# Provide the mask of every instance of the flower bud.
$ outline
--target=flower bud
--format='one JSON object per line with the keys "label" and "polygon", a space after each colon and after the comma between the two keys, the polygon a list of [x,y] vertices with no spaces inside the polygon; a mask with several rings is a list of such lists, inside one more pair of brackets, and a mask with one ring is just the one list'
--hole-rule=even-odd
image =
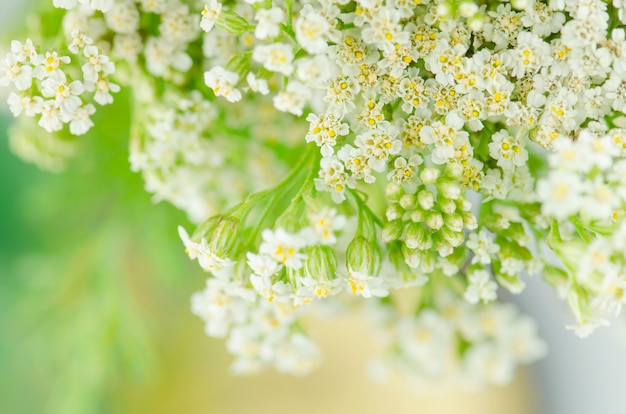
{"label": "flower bud", "polygon": [[304,264],[304,269],[306,274],[316,280],[323,279],[333,279],[336,273],[337,261],[335,253],[333,249],[327,246],[314,245],[316,246],[309,247],[306,251],[307,259]]}
{"label": "flower bud", "polygon": [[471,211],[472,205],[470,201],[464,198],[458,200],[456,200],[457,206],[458,209],[464,212],[469,211]]}
{"label": "flower bud", "polygon": [[441,257],[446,257],[453,253],[453,248],[447,241],[443,240],[440,240],[435,243],[435,247],[437,251]]}
{"label": "flower bud", "polygon": [[466,22],[470,30],[476,32],[480,31],[483,27],[484,23],[484,17],[482,14],[478,13],[473,16],[469,18]]}
{"label": "flower bud", "polygon": [[453,200],[442,197],[438,197],[437,203],[439,207],[443,213],[450,214],[454,213],[457,209],[456,203]]}
{"label": "flower bud", "polygon": [[232,10],[222,9],[220,13],[217,21],[215,25],[219,28],[227,32],[234,34],[241,34],[246,32],[252,29],[252,27],[247,21],[247,20]]}
{"label": "flower bud", "polygon": [[430,228],[434,230],[438,230],[442,227],[444,223],[443,218],[440,212],[434,211],[429,213],[428,213],[426,217],[426,223]]}
{"label": "flower bud", "polygon": [[352,270],[369,275],[374,275],[378,263],[377,252],[374,245],[361,236],[357,236],[349,244],[346,251],[346,263],[348,270]]}
{"label": "flower bud", "polygon": [[395,201],[400,199],[404,194],[404,190],[402,186],[394,182],[389,182],[389,183],[386,188],[385,192],[387,199]]}
{"label": "flower bud", "polygon": [[463,244],[465,237],[465,233],[462,231],[454,231],[448,228],[444,227],[441,231],[444,240],[448,243],[453,247],[457,247]]}
{"label": "flower bud", "polygon": [[405,194],[400,198],[399,202],[400,206],[406,210],[410,210],[416,207],[417,203],[417,198],[415,194]]}
{"label": "flower bud", "polygon": [[528,0],[511,0],[511,5],[514,9],[521,10],[525,9],[528,5]]}
{"label": "flower bud", "polygon": [[411,220],[416,223],[420,223],[424,221],[425,219],[425,215],[426,215],[424,211],[418,208],[418,209],[413,210],[410,215]]}
{"label": "flower bud", "polygon": [[462,232],[464,224],[463,216],[457,212],[452,214],[444,214],[444,223],[446,227],[455,232]]}
{"label": "flower bud", "polygon": [[465,228],[469,230],[475,230],[478,226],[477,220],[475,216],[470,212],[466,212],[468,213],[463,213],[463,219]]}
{"label": "flower bud", "polygon": [[421,258],[420,249],[410,249],[405,243],[402,248],[402,251],[404,258],[405,263],[410,267],[414,269],[418,268],[420,266]]}
{"label": "flower bud", "polygon": [[458,183],[448,180],[438,182],[437,188],[443,197],[454,200],[458,199],[461,195],[461,189]]}
{"label": "flower bud", "polygon": [[452,9],[450,4],[446,3],[439,3],[436,8],[436,13],[440,16],[451,17]]}
{"label": "flower bud", "polygon": [[383,241],[388,242],[399,239],[402,235],[404,229],[404,225],[401,219],[397,219],[392,221],[388,221],[383,227],[382,231],[382,235]]}
{"label": "flower bud", "polygon": [[460,15],[465,18],[469,18],[475,15],[478,11],[478,6],[472,1],[462,1],[458,6],[458,10]]}
{"label": "flower bud", "polygon": [[399,204],[395,203],[388,205],[386,212],[386,218],[390,221],[401,218],[404,214],[404,210]]}
{"label": "flower bud", "polygon": [[434,205],[434,197],[433,193],[428,190],[424,189],[418,193],[417,198],[418,204],[425,210],[430,210]]}
{"label": "flower bud", "polygon": [[418,223],[411,223],[407,228],[405,238],[405,242],[406,246],[410,249],[416,249],[424,250],[429,249],[432,245],[432,240],[429,232],[422,224]]}
{"label": "flower bud", "polygon": [[230,217],[223,217],[218,223],[211,237],[209,244],[209,249],[219,257],[230,257],[239,239],[239,222],[237,219]]}
{"label": "flower bud", "polygon": [[429,168],[424,168],[420,173],[420,178],[423,182],[426,185],[435,183],[440,175],[440,171],[438,169],[427,167]]}
{"label": "flower bud", "polygon": [[444,172],[446,176],[455,180],[456,180],[460,179],[463,174],[464,168],[462,164],[458,162],[452,162],[454,163],[447,164],[445,169]]}
{"label": "flower bud", "polygon": [[195,242],[199,242],[203,238],[207,239],[211,237],[216,228],[218,224],[225,217],[222,215],[214,215],[206,220],[197,227],[190,239]]}
{"label": "flower bud", "polygon": [[497,273],[496,275],[496,279],[498,283],[510,292],[514,294],[520,294],[524,290],[526,286],[524,282],[520,279],[519,275],[512,275]]}

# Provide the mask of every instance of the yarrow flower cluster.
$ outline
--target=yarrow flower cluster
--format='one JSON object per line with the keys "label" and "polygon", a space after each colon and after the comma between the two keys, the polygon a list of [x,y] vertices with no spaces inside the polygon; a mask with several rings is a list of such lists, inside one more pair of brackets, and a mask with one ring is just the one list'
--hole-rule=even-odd
{"label": "yarrow flower cluster", "polygon": [[[30,117],[38,117],[38,124],[48,132],[56,132],[61,130],[65,124],[69,124],[69,132],[74,135],[83,135],[94,125],[91,119],[96,110],[90,100],[104,106],[113,102],[112,94],[119,91],[119,86],[109,81],[109,76],[115,72],[115,66],[106,55],[101,54],[97,46],[92,45],[93,40],[73,30],[71,43],[68,48],[78,62],[83,61],[78,77],[75,63],[72,68],[72,58],[55,51],[40,53],[30,38],[23,43],[15,40],[11,43],[11,50],[0,63],[0,85],[5,86],[13,84],[18,91],[9,94],[8,104],[13,115],[17,117],[23,114]],[[92,95],[86,102],[85,94]]]}
{"label": "yarrow flower cluster", "polygon": [[[532,321],[498,299],[500,287],[516,295],[525,289],[524,275],[541,275],[568,302],[576,321],[571,327],[583,337],[619,313],[625,299],[626,109],[626,4],[623,0],[501,1],[437,0],[351,0],[198,2],[183,0],[54,0],[53,5],[67,10],[61,26],[71,58],[58,50],[40,54],[32,41],[14,42],[0,69],[0,84],[16,86],[8,101],[15,115],[39,116],[39,125],[48,131],[60,131],[66,123],[73,135],[88,131],[95,108],[85,96],[101,105],[109,104],[119,88],[111,76],[133,91],[130,160],[132,170],[142,173],[148,191],[182,209],[198,227],[190,236],[182,226],[178,231],[190,258],[209,274],[206,289],[192,296],[192,311],[204,320],[208,336],[227,337],[227,348],[235,355],[234,372],[245,373],[268,367],[296,374],[306,374],[320,362],[321,352],[308,335],[304,315],[324,308],[328,312],[366,304],[364,315],[389,352],[372,371],[406,376],[413,385],[500,385],[510,380],[517,365],[529,363],[546,353]],[[414,291],[411,312],[399,305],[404,290]]]}

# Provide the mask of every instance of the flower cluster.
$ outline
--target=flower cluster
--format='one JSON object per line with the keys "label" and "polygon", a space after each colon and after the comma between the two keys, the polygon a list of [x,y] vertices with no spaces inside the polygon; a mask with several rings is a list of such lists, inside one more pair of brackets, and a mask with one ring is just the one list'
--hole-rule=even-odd
{"label": "flower cluster", "polygon": [[382,346],[395,350],[381,359],[373,361],[371,372],[375,380],[384,381],[395,375],[405,378],[407,382],[420,389],[431,389],[435,387],[479,388],[487,384],[507,384],[513,377],[516,365],[529,362],[543,356],[546,351],[545,344],[537,338],[535,321],[521,314],[510,304],[491,304],[484,306],[472,306],[449,292],[442,292],[435,297],[436,309],[424,309],[416,317],[399,314],[394,308],[374,308],[374,314],[369,316],[378,327],[377,332],[383,332],[376,339]]}
{"label": "flower cluster", "polygon": [[[72,72],[70,58],[53,51],[41,56],[30,42],[16,43],[3,63],[1,84],[14,83],[19,92],[9,99],[15,114],[41,115],[40,125],[53,132],[69,122],[71,132],[86,132],[93,109],[81,96],[93,91],[96,103],[107,104],[118,87],[108,81],[115,60],[118,81],[133,89],[130,168],[143,174],[147,191],[183,210],[198,227],[190,237],[182,227],[179,233],[190,257],[209,273],[206,289],[193,296],[193,312],[204,319],[208,335],[227,338],[236,373],[253,372],[267,366],[298,374],[310,371],[320,359],[320,352],[308,334],[302,316],[316,309],[345,309],[367,302],[375,334],[389,338],[386,370],[407,376],[413,382],[500,384],[510,380],[516,365],[531,362],[545,353],[532,322],[498,299],[499,287],[517,295],[525,289],[524,275],[540,275],[567,299],[576,319],[575,331],[584,336],[620,311],[625,289],[626,117],[626,3],[622,0],[491,1],[449,0],[274,0],[270,1],[112,0],[54,0],[54,5],[67,10],[61,26],[70,51],[86,63]],[[405,289],[417,294],[409,314],[398,311]]]}
{"label": "flower cluster", "polygon": [[69,132],[74,135],[83,135],[94,125],[91,118],[96,109],[84,95],[88,93],[93,94],[91,99],[102,106],[113,102],[112,92],[119,92],[119,85],[109,82],[109,76],[115,72],[115,66],[106,55],[101,54],[98,48],[92,44],[94,40],[74,30],[68,50],[76,56],[76,60],[85,62],[80,69],[80,75],[76,75],[76,67],[71,65],[72,59],[55,51],[39,53],[32,40],[28,39],[23,43],[15,40],[11,43],[11,50],[0,63],[0,85],[5,86],[13,84],[17,90],[9,95],[8,104],[13,115],[17,117],[23,114],[30,117],[39,117],[38,124],[48,132],[60,131],[65,124],[69,124]]}

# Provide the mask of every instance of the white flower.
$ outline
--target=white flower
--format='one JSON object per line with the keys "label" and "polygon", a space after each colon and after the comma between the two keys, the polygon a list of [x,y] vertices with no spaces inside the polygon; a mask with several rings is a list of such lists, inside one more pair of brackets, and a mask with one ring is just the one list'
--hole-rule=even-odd
{"label": "white flower", "polygon": [[99,54],[99,49],[95,46],[89,45],[84,48],[83,54],[89,61],[82,66],[83,75],[86,82],[91,82],[96,83],[102,75],[106,76],[115,72],[115,66],[113,62],[111,62],[108,56]]}
{"label": "white flower", "polygon": [[278,263],[275,259],[269,256],[263,255],[259,255],[248,252],[247,255],[248,260],[247,262],[249,266],[255,274],[260,276],[267,277],[271,276],[279,272],[282,268],[282,264]]}
{"label": "white flower", "polygon": [[264,254],[271,257],[288,268],[299,269],[303,266],[303,261],[307,256],[299,251],[300,248],[304,247],[306,243],[296,235],[288,233],[283,228],[279,228],[274,231],[266,228],[262,233],[263,242],[259,249],[260,253]]}
{"label": "white flower", "polygon": [[101,77],[96,83],[86,82],[85,87],[86,90],[95,92],[94,99],[98,104],[103,105],[107,105],[113,103],[113,97],[110,92],[116,93],[120,91],[120,86],[116,84],[110,82],[107,77]]}
{"label": "white flower", "polygon": [[578,175],[569,172],[561,171],[554,171],[545,178],[538,181],[537,188],[537,194],[538,198],[542,203],[541,209],[543,214],[563,220],[578,212],[583,203],[584,199],[582,195],[584,189],[584,185]]}
{"label": "white flower", "polygon": [[296,305],[309,303],[314,299],[320,299],[338,294],[341,290],[341,279],[333,279],[315,278],[308,276],[299,278],[302,285],[297,291],[295,297]]}
{"label": "white flower", "polygon": [[342,215],[338,215],[336,209],[327,207],[324,207],[317,212],[313,212],[309,214],[309,221],[316,235],[316,242],[326,245],[331,245],[336,243],[337,241],[335,234],[336,231],[342,230],[346,222],[346,217]]}
{"label": "white flower", "polygon": [[254,274],[249,277],[252,285],[257,292],[269,302],[273,302],[275,300],[278,302],[288,302],[291,298],[292,289],[291,286],[282,281],[273,282],[269,276],[262,276]]}
{"label": "white flower", "polygon": [[480,300],[484,303],[495,300],[497,297],[496,293],[497,285],[492,279],[488,271],[484,270],[475,270],[468,277],[469,284],[464,294],[464,297],[466,301],[472,304],[477,304]]}
{"label": "white flower", "polygon": [[198,243],[192,241],[183,227],[179,225],[178,229],[179,235],[185,246],[185,250],[191,260],[197,259],[201,267],[206,271],[211,272],[216,276],[220,276],[226,272],[221,272],[222,269],[234,266],[235,263],[229,259],[219,257],[211,250],[206,241],[206,239],[203,239]]}
{"label": "white flower", "polygon": [[491,257],[500,251],[500,246],[494,242],[485,229],[481,229],[479,233],[470,233],[466,245],[475,255],[472,259],[472,263],[479,263],[485,265],[491,263]]}
{"label": "white flower", "polygon": [[204,81],[207,86],[212,89],[216,96],[223,96],[230,102],[238,102],[242,97],[241,92],[235,87],[240,77],[234,72],[229,71],[220,66],[216,66],[204,73]]}
{"label": "white flower", "polygon": [[47,100],[39,104],[37,112],[41,112],[41,117],[38,124],[48,132],[53,132],[60,131],[63,126],[60,107],[59,103],[55,100]]}
{"label": "white flower", "polygon": [[388,295],[389,291],[386,283],[382,278],[374,276],[370,276],[360,272],[349,269],[348,274],[348,282],[352,295],[359,295],[365,298],[378,297],[384,297]]}
{"label": "white flower", "polygon": [[273,38],[279,35],[280,31],[280,27],[279,25],[285,18],[285,12],[279,7],[275,7],[268,9],[259,9],[256,13],[254,18],[257,22],[255,30],[255,37],[259,39]]}
{"label": "white flower", "polygon": [[488,144],[490,156],[496,160],[498,166],[505,170],[510,170],[525,165],[528,159],[528,153],[521,143],[509,135],[506,130],[500,130],[492,136],[492,142]]}
{"label": "white flower", "polygon": [[69,9],[73,9],[76,5],[77,4],[77,0],[53,0],[53,6],[57,8]]}
{"label": "white flower", "polygon": [[90,129],[94,126],[94,124],[90,117],[92,115],[95,113],[95,107],[91,104],[87,104],[79,107],[74,111],[69,126],[70,133],[74,135],[83,135]]}
{"label": "white flower", "polygon": [[300,16],[296,19],[294,28],[296,39],[303,49],[312,54],[320,54],[325,52],[328,46],[327,41],[325,38],[330,29],[330,26],[326,18],[314,10],[312,6],[307,4],[302,10]]}
{"label": "white flower", "polygon": [[261,95],[265,95],[269,94],[269,88],[267,80],[261,78],[257,78],[255,74],[250,71],[246,77],[246,80],[250,88],[253,92],[257,92],[261,94]]}
{"label": "white flower", "polygon": [[320,115],[318,115],[311,113],[307,116],[306,120],[310,123],[308,132],[305,137],[306,142],[315,142],[321,149],[322,156],[326,157],[331,156],[334,152],[334,147],[337,142],[337,138],[348,134],[350,130],[348,124],[344,123],[332,112],[328,112]]}
{"label": "white flower", "polygon": [[252,55],[252,59],[262,64],[268,70],[288,76],[293,72],[293,48],[291,45],[284,43],[272,43],[274,44],[262,45],[257,45],[254,49]]}
{"label": "white flower", "polygon": [[74,81],[68,84],[64,72],[58,71],[55,74],[49,77],[42,82],[42,88],[41,92],[44,97],[49,98],[53,98],[59,103],[62,113],[65,118],[72,118],[75,111],[83,103],[79,97],[85,90],[84,85],[79,81]]}
{"label": "white flower", "polygon": [[27,64],[21,64],[18,60],[18,56],[12,53],[8,53],[5,59],[0,62],[0,86],[7,86],[10,82],[14,82],[16,87],[20,91],[30,89],[32,85],[33,73],[32,67]]}
{"label": "white flower", "polygon": [[80,32],[77,29],[72,31],[71,35],[72,39],[71,44],[67,47],[72,53],[77,54],[87,46],[93,44],[93,40],[91,38]]}
{"label": "white flower", "polygon": [[280,111],[287,112],[300,117],[303,113],[303,109],[311,95],[310,89],[298,81],[292,80],[288,84],[284,91],[281,92],[273,98],[274,107]]}
{"label": "white flower", "polygon": [[37,55],[37,51],[31,39],[26,39],[27,40],[23,43],[16,40],[11,40],[11,51],[17,58],[18,62],[32,61]]}
{"label": "white flower", "polygon": [[200,26],[203,31],[208,32],[213,28],[219,16],[223,6],[219,1],[215,0],[210,0],[204,7],[200,24]]}
{"label": "white flower", "polygon": [[127,34],[136,32],[139,27],[140,18],[140,14],[133,2],[128,2],[125,1],[121,2],[116,2],[108,12],[104,16],[107,24],[114,32]]}

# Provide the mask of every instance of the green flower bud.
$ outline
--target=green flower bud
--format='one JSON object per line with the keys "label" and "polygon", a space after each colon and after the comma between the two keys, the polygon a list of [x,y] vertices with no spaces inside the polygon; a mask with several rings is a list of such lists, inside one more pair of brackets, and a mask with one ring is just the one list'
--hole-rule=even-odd
{"label": "green flower bud", "polygon": [[441,257],[446,257],[453,253],[454,250],[452,246],[445,240],[439,240],[435,242],[435,248]]}
{"label": "green flower bud", "polygon": [[457,206],[457,207],[460,211],[467,212],[471,211],[472,207],[472,206],[471,202],[464,197],[460,199],[456,200]]}
{"label": "green flower bud", "polygon": [[404,214],[404,210],[400,205],[400,204],[395,203],[388,205],[386,212],[386,216],[389,221],[401,218]]}
{"label": "green flower bud", "polygon": [[357,236],[349,244],[346,251],[346,263],[348,270],[352,270],[369,275],[375,275],[379,261],[379,253],[376,247],[362,236]]}
{"label": "green flower bud", "polygon": [[467,213],[463,213],[463,217],[464,227],[470,230],[475,230],[478,226],[477,220],[475,216],[470,212],[465,212]]}
{"label": "green flower bud", "polygon": [[463,230],[464,222],[462,214],[458,213],[451,214],[444,214],[444,223],[446,227],[455,232],[460,232]]}
{"label": "green flower bud", "polygon": [[230,257],[238,241],[240,232],[239,225],[239,220],[231,217],[223,217],[218,223],[211,237],[209,244],[209,248],[219,257]]}
{"label": "green flower bud", "polygon": [[519,275],[510,275],[506,274],[496,273],[496,279],[498,283],[510,292],[514,294],[519,294],[524,290],[526,286],[524,282],[520,279]]}
{"label": "green flower bud", "polygon": [[426,210],[430,210],[434,205],[434,197],[433,193],[428,190],[424,189],[418,193],[417,198],[418,203],[422,209]]}
{"label": "green flower bud", "polygon": [[429,212],[426,217],[426,223],[430,228],[434,230],[438,230],[442,228],[444,224],[443,218],[441,213],[436,211],[432,211],[434,212]]}
{"label": "green flower bud", "polygon": [[442,197],[438,197],[437,203],[439,207],[443,213],[450,214],[454,213],[457,209],[457,207],[455,201],[453,200]]}
{"label": "green flower bud", "polygon": [[426,213],[422,210],[418,208],[411,212],[410,217],[411,220],[416,223],[420,223],[424,221]]}
{"label": "green flower bud", "polygon": [[421,251],[418,249],[411,249],[405,244],[402,245],[402,251],[405,263],[410,267],[414,269],[418,268],[420,266],[421,258]]}
{"label": "green flower bud", "polygon": [[446,180],[444,181],[438,181],[437,187],[441,195],[446,198],[454,200],[458,199],[461,195],[461,188],[459,184],[452,181]]}
{"label": "green flower bud", "polygon": [[430,184],[434,184],[436,182],[440,175],[440,171],[438,169],[427,167],[429,168],[424,168],[420,173],[420,178],[423,182],[426,185]]}
{"label": "green flower bud", "polygon": [[220,13],[217,21],[215,25],[222,30],[234,34],[241,34],[246,32],[252,29],[254,27],[249,24],[247,20],[232,10],[223,9]]}
{"label": "green flower bud", "polygon": [[336,275],[337,261],[335,253],[333,249],[327,246],[316,245],[306,249],[307,258],[304,264],[304,268],[306,275],[316,280],[325,279],[334,279]]}
{"label": "green flower bud", "polygon": [[457,162],[448,164],[447,163],[444,173],[446,176],[455,180],[456,180],[460,179],[463,173],[464,169],[463,165],[460,163]]}
{"label": "green flower bud", "polygon": [[484,22],[484,16],[480,13],[478,13],[473,16],[469,18],[466,22],[471,31],[477,32],[479,31],[483,28]]}
{"label": "green flower bud", "polygon": [[457,247],[463,244],[465,240],[465,233],[462,231],[454,231],[448,228],[444,228],[440,232],[442,235],[443,239],[453,247]]}
{"label": "green flower bud", "polygon": [[190,238],[193,242],[199,242],[202,238],[209,239],[214,232],[219,222],[224,219],[224,215],[214,215],[206,220],[198,226]]}
{"label": "green flower bud", "polygon": [[436,7],[436,13],[441,16],[450,17],[452,17],[452,11],[453,9],[451,4],[447,3],[439,3]]}
{"label": "green flower bud", "polygon": [[415,208],[417,204],[417,198],[415,194],[405,194],[400,198],[399,202],[400,206],[406,210],[410,210]]}
{"label": "green flower bud", "polygon": [[399,239],[402,235],[404,229],[404,225],[401,219],[397,219],[392,221],[388,221],[384,226],[382,230],[382,235],[383,241],[388,242]]}
{"label": "green flower bud", "polygon": [[390,182],[387,186],[385,192],[387,199],[395,201],[399,200],[405,192],[402,186],[394,182]]}
{"label": "green flower bud", "polygon": [[411,223],[407,228],[405,238],[405,242],[406,246],[410,249],[417,249],[424,250],[428,249],[432,247],[432,240],[430,236],[430,232],[420,223]]}

